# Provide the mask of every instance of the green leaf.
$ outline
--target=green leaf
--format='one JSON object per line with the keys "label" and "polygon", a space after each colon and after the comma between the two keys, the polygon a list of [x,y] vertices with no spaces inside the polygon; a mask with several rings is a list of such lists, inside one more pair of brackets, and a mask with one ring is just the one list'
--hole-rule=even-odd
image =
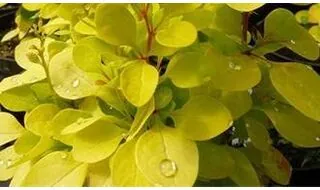
{"label": "green leaf", "polygon": [[228,6],[232,8],[241,12],[250,12],[254,10],[259,8],[265,4],[263,3],[228,3]]}
{"label": "green leaf", "polygon": [[[268,41],[277,42],[283,44],[296,53],[308,59],[312,60],[316,60],[319,56],[319,48],[317,44],[310,34],[301,26],[297,22],[294,16],[290,11],[285,9],[280,8],[273,11],[266,17],[264,25],[265,30],[264,35],[264,39],[267,43]],[[290,31],[289,33],[286,31]]]}
{"label": "green leaf", "polygon": [[92,79],[84,72],[77,67],[73,61],[72,56],[72,49],[66,49],[53,57],[50,62],[49,67],[49,73],[53,88],[58,95],[64,98],[73,100],[78,99],[89,96],[94,94],[96,88]]}
{"label": "green leaf", "polygon": [[133,139],[141,130],[144,126],[146,122],[153,112],[154,112],[155,108],[155,102],[153,97],[148,103],[143,106],[138,108],[136,113],[128,135],[128,140]]}
{"label": "green leaf", "polygon": [[16,167],[10,167],[14,161],[18,159],[19,157],[19,155],[15,153],[13,146],[10,146],[0,151],[0,181],[6,181],[11,178],[12,178],[15,173],[16,169]]}
{"label": "green leaf", "polygon": [[7,109],[15,112],[28,111],[34,108],[39,105],[39,102],[33,91],[27,86],[23,86],[15,88],[14,88],[1,93],[0,96],[0,101],[1,105]]}
{"label": "green leaf", "polygon": [[264,167],[264,170],[267,176],[277,183],[283,185],[288,185],[290,181],[292,169],[290,164],[288,160],[276,149],[272,147],[270,151],[264,152],[263,157],[262,163]]}
{"label": "green leaf", "polygon": [[79,187],[83,185],[86,176],[87,170],[87,164],[77,162],[73,160],[71,156],[68,152],[61,151],[57,151],[49,154],[44,157],[34,165],[32,167],[21,186],[36,187]]}
{"label": "green leaf", "polygon": [[120,5],[112,4],[102,4],[97,7],[95,17],[95,21],[97,28],[96,28],[98,36],[106,42],[113,45],[134,45],[136,40],[136,22],[133,16],[126,7]]}
{"label": "green leaf", "polygon": [[308,24],[309,20],[309,15],[308,10],[302,10],[298,11],[295,15],[295,17],[298,23],[303,24]]}
{"label": "green leaf", "polygon": [[183,137],[179,130],[166,127],[158,120],[154,127],[142,135],[139,139],[136,145],[136,150],[135,154],[137,166],[141,171],[151,182],[164,186],[192,186],[196,179],[198,171],[198,162],[199,162],[197,146],[193,141],[188,140]]}
{"label": "green leaf", "polygon": [[219,98],[224,105],[228,108],[234,120],[238,119],[239,118],[250,110],[252,106],[252,101],[250,96],[248,92],[246,91],[223,91],[221,97]]}
{"label": "green leaf", "polygon": [[47,135],[47,132],[48,124],[49,126],[52,119],[59,111],[60,110],[56,105],[52,104],[41,104],[30,112],[25,119],[25,124],[27,129],[35,134],[40,136],[44,136]]}
{"label": "green leaf", "polygon": [[34,47],[40,48],[40,40],[37,38],[31,38],[21,41],[20,43],[15,49],[15,54],[14,52],[15,59],[18,65],[23,68],[26,69],[28,69],[31,65],[38,64],[38,60],[40,59],[29,59],[31,54],[33,53],[35,55],[36,51],[34,49],[32,52],[31,48]]}
{"label": "green leaf", "polygon": [[187,53],[179,54],[175,56],[170,60],[167,71],[166,72],[167,76],[171,79],[174,85],[181,88],[189,88],[199,86],[210,79],[210,75],[212,71],[211,63],[207,56],[204,56],[203,53],[197,52],[189,52]]}
{"label": "green leaf", "polygon": [[156,89],[155,96],[155,109],[158,110],[163,108],[167,106],[171,101],[173,97],[173,93],[171,89],[172,88],[166,87],[168,86],[161,85]]}
{"label": "green leaf", "polygon": [[123,135],[125,131],[114,124],[104,120],[98,120],[89,126],[75,134],[72,144],[73,148],[71,152],[75,160],[88,163],[92,163],[100,161],[110,156],[114,152],[115,152],[120,142],[123,138]]}
{"label": "green leaf", "polygon": [[23,8],[24,8],[29,11],[36,11],[42,8],[45,4],[43,3],[24,3],[22,4]]}
{"label": "green leaf", "polygon": [[196,145],[198,145],[199,155],[199,177],[201,177],[207,179],[220,179],[228,177],[233,171],[235,167],[235,162],[231,156],[231,155],[227,149],[223,146],[217,145],[212,143],[204,142],[200,142]]}
{"label": "green leaf", "polygon": [[278,104],[273,105],[269,104],[264,106],[263,110],[267,115],[270,119],[277,130],[284,138],[297,145],[303,147],[316,147],[320,146],[320,124],[316,121],[309,118],[300,113],[293,108],[284,105]]}
{"label": "green leaf", "polygon": [[97,72],[97,73],[101,72],[100,68],[101,62],[101,58],[99,53],[94,49],[93,49],[89,46],[81,44],[77,44],[73,49],[73,58],[75,65],[84,71],[89,72]]}
{"label": "green leaf", "polygon": [[179,21],[181,22],[174,23],[170,25],[166,28],[157,32],[157,33],[155,37],[156,41],[161,45],[168,47],[176,48],[180,48],[185,47],[190,45],[196,40],[197,36],[197,31],[195,27],[190,23],[186,21]]}
{"label": "green leaf", "polygon": [[310,7],[308,13],[309,11],[309,21],[312,23],[316,23],[317,25],[320,19],[319,13],[320,11],[320,5],[319,3],[315,3],[317,4],[314,4]]}
{"label": "green leaf", "polygon": [[228,109],[221,103],[215,99],[208,96],[197,96],[192,98],[180,109],[175,111],[172,115],[174,119],[175,125],[187,138],[194,140],[206,140],[210,139],[219,135],[229,128],[232,123],[232,117]]}
{"label": "green leaf", "polygon": [[317,87],[320,83],[320,78],[316,72],[309,68],[304,65],[295,63],[286,63],[288,64],[274,65],[270,71],[270,78],[275,89],[294,107],[305,115],[320,122],[320,113],[319,109],[320,103],[320,89]]}
{"label": "green leaf", "polygon": [[200,9],[195,9],[194,11],[187,13],[183,15],[183,20],[184,20],[191,23],[192,24],[199,30],[209,27],[213,21],[213,12],[209,11],[210,10]]}
{"label": "green leaf", "polygon": [[79,33],[81,34],[88,35],[95,35],[96,33],[95,29],[95,25],[94,21],[87,17],[86,17],[82,19],[78,22],[77,23],[74,27],[74,30]]}
{"label": "green leaf", "polygon": [[230,177],[234,182],[240,186],[250,187],[252,186],[254,187],[261,186],[258,175],[257,174],[254,168],[244,154],[238,150],[237,149],[228,147],[228,151],[230,152],[232,156],[235,161],[235,168],[231,174]]}
{"label": "green leaf", "polygon": [[132,141],[127,142],[119,147],[119,148],[112,158],[112,161],[110,165],[111,169],[111,173],[112,181],[114,186],[123,187],[129,187],[138,186],[142,187],[144,186],[148,187],[149,186],[153,186],[153,185],[139,169],[138,169],[135,156],[136,139],[130,140]]}
{"label": "green leaf", "polygon": [[109,166],[109,159],[106,159],[99,162],[91,164],[88,165],[88,172],[86,180],[88,186],[91,187],[103,187],[110,186],[112,185],[111,176],[111,172]]}
{"label": "green leaf", "polygon": [[212,62],[214,68],[213,72],[211,76],[211,80],[215,88],[228,91],[244,91],[249,89],[257,85],[260,81],[261,77],[261,73],[259,68],[257,64],[257,60],[253,58],[246,55],[238,54],[240,55],[235,55],[231,57],[224,56],[212,50],[213,54],[211,54]]}
{"label": "green leaf", "polygon": [[2,37],[1,42],[5,42],[10,40],[17,36],[19,32],[18,28],[14,29],[8,32]]}
{"label": "green leaf", "polygon": [[309,34],[311,34],[316,41],[319,42],[320,42],[320,26],[316,25],[314,27],[313,25],[310,29],[309,27]]}
{"label": "green leaf", "polygon": [[159,76],[158,72],[155,68],[144,61],[140,60],[135,60],[130,63],[122,72],[120,76],[120,86],[123,93],[127,100],[135,106],[140,107],[147,103],[153,95],[156,89],[157,83],[158,85]]}
{"label": "green leaf", "polygon": [[246,129],[249,137],[254,147],[262,151],[267,151],[270,149],[271,143],[272,141],[266,128],[262,123],[252,117],[248,116],[244,118]]}
{"label": "green leaf", "polygon": [[0,146],[1,146],[16,139],[21,136],[24,131],[24,129],[22,125],[17,121],[15,117],[8,113],[4,112],[0,112],[0,119],[1,123],[0,132]]}

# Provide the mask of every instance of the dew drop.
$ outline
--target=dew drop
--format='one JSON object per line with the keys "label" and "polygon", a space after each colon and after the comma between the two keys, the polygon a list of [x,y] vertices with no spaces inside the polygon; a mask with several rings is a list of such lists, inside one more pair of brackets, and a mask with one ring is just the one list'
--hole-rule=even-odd
{"label": "dew drop", "polygon": [[247,138],[246,142],[248,143],[251,142],[251,138],[249,138],[251,137]]}
{"label": "dew drop", "polygon": [[234,69],[235,65],[234,63],[230,61],[229,63],[229,67],[230,69]]}
{"label": "dew drop", "polygon": [[7,168],[11,166],[13,162],[12,161],[11,159],[8,159],[6,163],[6,166]]}
{"label": "dew drop", "polygon": [[230,129],[234,132],[236,129],[237,128],[233,127]]}
{"label": "dew drop", "polygon": [[240,143],[240,139],[238,138],[234,138],[234,140],[233,138],[231,142],[232,146],[235,146],[239,144]]}
{"label": "dew drop", "polygon": [[316,139],[315,137],[316,141],[320,141],[320,137],[316,137]]}
{"label": "dew drop", "polygon": [[80,125],[84,123],[85,122],[84,118],[80,117],[76,122],[79,126]]}
{"label": "dew drop", "polygon": [[233,69],[238,71],[242,69],[241,66],[237,65],[234,67],[235,68]]}
{"label": "dew drop", "polygon": [[177,172],[177,167],[175,162],[171,160],[167,159],[165,159],[160,162],[160,170],[162,174],[163,175],[167,177],[171,177],[175,175]]}
{"label": "dew drop", "polygon": [[247,122],[245,125],[246,128],[249,128],[250,126]]}
{"label": "dew drop", "polygon": [[80,83],[79,79],[77,79],[73,81],[72,85],[75,89],[76,88],[78,87]]}
{"label": "dew drop", "polygon": [[253,89],[248,89],[248,93],[251,95],[253,93]]}
{"label": "dew drop", "polygon": [[111,110],[114,108],[111,106],[108,108]]}
{"label": "dew drop", "polygon": [[290,40],[291,45],[292,44],[293,44],[297,43],[293,40]]}
{"label": "dew drop", "polygon": [[67,153],[63,152],[61,154],[61,158],[64,159],[66,159],[68,157]]}

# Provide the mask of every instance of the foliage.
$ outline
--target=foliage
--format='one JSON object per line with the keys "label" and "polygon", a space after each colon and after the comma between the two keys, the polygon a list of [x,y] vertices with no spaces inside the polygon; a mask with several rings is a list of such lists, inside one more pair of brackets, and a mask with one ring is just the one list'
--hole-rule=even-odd
{"label": "foliage", "polygon": [[[14,112],[25,112],[24,127],[10,113],[0,112],[0,121],[0,180],[4,181],[12,178],[10,186],[193,186],[197,180],[215,184],[223,183],[229,186],[263,186],[271,180],[284,185],[288,184],[292,168],[284,156],[273,147],[267,129],[274,128],[285,138],[300,147],[320,147],[320,92],[317,87],[320,83],[320,78],[313,69],[303,64],[294,62],[276,62],[268,60],[264,55],[286,47],[306,59],[315,60],[319,57],[319,48],[317,43],[299,23],[290,11],[279,8],[271,12],[265,19],[263,32],[247,30],[248,16],[263,4],[154,4],[23,4],[17,13],[16,22],[17,28],[7,34],[1,41],[6,41],[18,35],[21,41],[15,50],[15,59],[24,72],[4,79],[0,84],[0,102],[3,107]],[[318,15],[316,7],[311,10],[314,20]]]}

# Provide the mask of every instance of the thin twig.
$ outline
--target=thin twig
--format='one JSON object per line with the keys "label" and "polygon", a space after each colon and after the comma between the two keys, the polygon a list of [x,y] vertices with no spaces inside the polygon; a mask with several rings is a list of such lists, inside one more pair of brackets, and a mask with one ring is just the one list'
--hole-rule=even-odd
{"label": "thin twig", "polygon": [[247,34],[248,28],[249,14],[248,12],[244,12],[243,14],[242,12],[242,40],[243,44],[247,44]]}

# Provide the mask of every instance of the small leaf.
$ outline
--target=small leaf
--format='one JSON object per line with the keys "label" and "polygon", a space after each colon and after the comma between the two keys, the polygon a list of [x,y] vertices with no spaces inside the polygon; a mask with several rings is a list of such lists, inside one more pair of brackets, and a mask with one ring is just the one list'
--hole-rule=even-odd
{"label": "small leaf", "polygon": [[192,186],[195,182],[198,170],[198,164],[199,160],[198,155],[197,145],[192,141],[185,139],[177,129],[169,128],[165,126],[158,120],[154,127],[142,135],[139,139],[136,145],[136,151],[135,153],[137,166],[141,171],[151,182],[164,186]]}
{"label": "small leaf", "polygon": [[207,179],[220,179],[228,177],[233,171],[235,167],[235,162],[231,156],[229,152],[224,146],[220,146],[212,143],[204,142],[199,142],[198,144],[199,156],[199,177],[201,177]]}
{"label": "small leaf", "polygon": [[217,136],[229,128],[232,123],[232,118],[230,113],[228,109],[221,103],[215,99],[207,96],[197,96],[192,98],[180,109],[175,111],[172,115],[174,119],[175,125],[187,138],[194,140],[207,140]]}
{"label": "small leaf", "polygon": [[168,47],[176,48],[180,48],[185,47],[190,45],[196,40],[197,36],[197,31],[195,27],[190,23],[186,21],[182,21],[177,23],[172,24],[167,28],[161,30],[157,33],[155,38],[159,44]]}
{"label": "small leaf", "polygon": [[16,167],[10,167],[13,163],[13,162],[19,158],[19,154],[15,153],[13,146],[10,146],[0,151],[0,181],[6,181],[13,177],[14,173],[15,175]]}
{"label": "small leaf", "polygon": [[291,176],[292,168],[290,164],[286,158],[276,149],[272,147],[270,151],[264,152],[263,157],[262,163],[264,167],[264,171],[265,171],[267,176],[277,183],[281,184],[282,185],[288,185],[290,181]]}
{"label": "small leaf", "polygon": [[128,135],[128,140],[133,139],[141,130],[144,126],[146,122],[153,112],[154,112],[155,108],[155,103],[153,97],[148,103],[143,106],[138,108],[136,113]]}
{"label": "small leaf", "polygon": [[261,186],[258,176],[254,168],[244,154],[238,150],[237,149],[228,147],[228,151],[230,152],[232,156],[235,161],[235,168],[231,174],[230,177],[234,182],[240,186],[250,187],[254,187]]}
{"label": "small leaf", "polygon": [[40,48],[40,40],[37,38],[32,38],[30,39],[26,39],[20,42],[20,43],[15,49],[15,54],[14,52],[15,59],[18,65],[23,68],[26,69],[27,69],[32,65],[37,64],[39,63],[33,60],[30,60],[28,56],[28,52],[33,52],[34,54],[34,51],[30,51],[32,47],[35,47]]}
{"label": "small leaf", "polygon": [[57,151],[49,154],[44,157],[34,165],[32,167],[21,186],[36,187],[76,187],[76,186],[80,187],[83,185],[87,171],[87,164],[80,163],[73,160],[71,156],[68,152],[61,151]]}
{"label": "small leaf", "polygon": [[135,156],[136,139],[133,140],[128,142],[127,142],[119,147],[119,148],[112,158],[113,161],[112,161],[110,165],[111,167],[112,181],[114,186],[123,187],[129,187],[138,186],[142,187],[146,186],[152,186],[152,184],[140,170],[138,169]]}
{"label": "small leaf", "polygon": [[147,103],[150,100],[154,93],[159,80],[158,71],[152,66],[148,64],[145,61],[137,60],[129,64],[122,72],[120,78],[120,86],[123,93],[127,100],[135,106],[140,107]]}
{"label": "small leaf", "polygon": [[2,37],[1,42],[5,42],[10,40],[17,36],[19,32],[19,31],[17,27],[16,29],[12,30],[7,33]]}
{"label": "small leaf", "polygon": [[270,119],[277,130],[284,138],[297,145],[303,147],[316,147],[320,146],[320,124],[316,121],[309,118],[298,112],[298,111],[291,107],[279,104],[271,105],[270,104],[264,106],[263,110],[267,115]]}
{"label": "small leaf", "polygon": [[[264,36],[264,40],[268,42],[268,41],[277,42],[284,45],[301,56],[311,60],[316,60],[319,56],[319,48],[317,44],[310,34],[301,26],[297,22],[294,16],[290,11],[285,9],[280,8],[273,11],[266,17],[264,25],[265,31]],[[289,33],[286,31],[290,31]]]}
{"label": "small leaf", "polygon": [[228,7],[229,6],[232,8],[241,12],[250,12],[254,10],[259,8],[265,4],[263,3],[228,3]]}
{"label": "small leaf", "polygon": [[96,28],[98,35],[102,39],[106,42],[113,45],[134,45],[136,40],[136,22],[133,16],[124,6],[113,4],[102,4],[97,7],[95,17],[95,21],[97,28]]}
{"label": "small leaf", "polygon": [[115,152],[120,142],[123,138],[122,135],[125,131],[114,124],[107,121],[102,120],[98,120],[91,125],[82,130],[75,134],[72,144],[73,148],[71,152],[75,160],[88,163],[92,163],[100,161],[110,156],[114,152]]}
{"label": "small leaf", "polygon": [[1,146],[16,139],[21,136],[24,131],[24,129],[22,125],[17,121],[15,117],[8,113],[4,112],[0,112],[0,119],[1,123],[0,132],[0,146]]}
{"label": "small leaf", "polygon": [[49,67],[49,73],[53,88],[58,95],[64,98],[73,100],[89,96],[94,94],[96,88],[92,79],[83,71],[78,68],[74,63],[72,57],[72,49],[66,49],[53,57],[50,62]]}
{"label": "small leaf", "polygon": [[319,109],[320,105],[320,90],[318,87],[320,83],[320,78],[316,72],[310,69],[304,65],[295,63],[287,63],[289,64],[274,65],[270,71],[270,78],[273,85],[278,92],[294,107],[305,115],[320,122],[320,113]]}
{"label": "small leaf", "polygon": [[27,129],[33,133],[40,136],[44,136],[47,135],[47,129],[53,117],[59,112],[59,108],[56,105],[52,104],[41,104],[30,112],[25,119],[25,124]]}

